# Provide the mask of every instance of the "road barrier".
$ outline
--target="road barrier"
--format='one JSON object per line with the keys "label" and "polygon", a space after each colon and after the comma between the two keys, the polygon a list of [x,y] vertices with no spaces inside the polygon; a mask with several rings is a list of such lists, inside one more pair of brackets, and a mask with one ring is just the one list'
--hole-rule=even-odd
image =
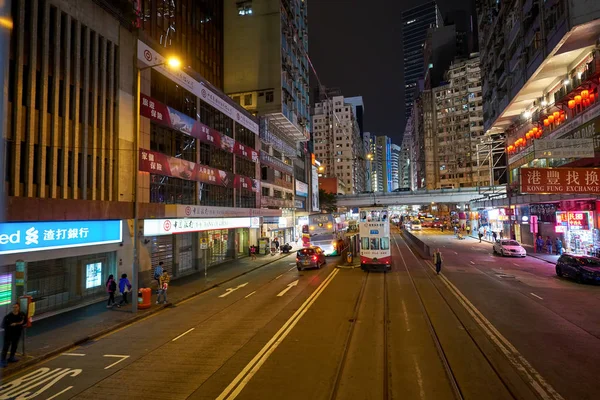
{"label": "road barrier", "polygon": [[407,230],[403,228],[402,231],[403,236],[413,245],[423,259],[430,259],[432,255],[431,251],[429,246],[427,245],[417,237]]}

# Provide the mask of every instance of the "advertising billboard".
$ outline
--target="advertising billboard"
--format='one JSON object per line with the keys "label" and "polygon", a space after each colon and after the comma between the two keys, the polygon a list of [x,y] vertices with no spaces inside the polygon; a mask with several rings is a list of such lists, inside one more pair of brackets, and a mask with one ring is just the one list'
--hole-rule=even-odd
{"label": "advertising billboard", "polygon": [[600,193],[600,169],[596,168],[520,168],[520,184],[522,193],[553,193],[576,194],[595,194]]}
{"label": "advertising billboard", "polygon": [[311,200],[312,207],[311,211],[320,211],[319,196],[319,181],[317,167],[313,165],[312,168],[312,174],[311,189],[312,187]]}

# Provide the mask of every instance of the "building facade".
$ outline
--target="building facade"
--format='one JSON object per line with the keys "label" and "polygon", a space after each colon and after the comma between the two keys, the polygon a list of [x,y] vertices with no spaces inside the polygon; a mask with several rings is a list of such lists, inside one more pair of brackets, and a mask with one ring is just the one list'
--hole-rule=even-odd
{"label": "building facade", "polygon": [[402,181],[401,170],[401,147],[397,145],[392,143],[391,148],[391,190],[393,191],[397,190],[400,186],[400,182]]}
{"label": "building facade", "polygon": [[315,155],[322,163],[322,176],[327,177],[338,177],[348,188],[347,193],[359,193],[365,190],[365,161],[364,146],[354,112],[351,104],[346,104],[343,96],[335,96],[316,103],[312,119]]}
{"label": "building facade", "polygon": [[407,120],[410,115],[414,97],[414,91],[417,87],[418,81],[424,79],[424,56],[423,51],[428,29],[434,27],[441,25],[442,19],[437,4],[433,1],[404,11],[402,15],[402,23],[404,70],[405,116]]}
{"label": "building facade", "polygon": [[[8,113],[5,122],[5,157],[6,219],[1,229],[15,240],[0,246],[3,257],[0,274],[10,292],[1,296],[10,302],[23,293],[33,296],[38,314],[79,305],[105,296],[104,283],[109,274],[128,273],[135,287],[151,281],[151,269],[161,260],[174,279],[246,254],[248,245],[257,243],[261,217],[281,217],[281,210],[264,210],[260,208],[259,121],[219,90],[222,53],[222,2],[171,2],[168,20],[152,17],[165,2],[143,0],[136,11],[128,0],[120,3],[119,11],[104,1],[28,0],[13,3],[12,15],[15,22],[9,55]],[[172,70],[164,64],[166,56],[177,55],[189,66],[182,70]],[[139,275],[133,277],[134,265],[139,266]],[[195,18],[179,18],[187,12]],[[209,76],[207,80],[194,66]]]}

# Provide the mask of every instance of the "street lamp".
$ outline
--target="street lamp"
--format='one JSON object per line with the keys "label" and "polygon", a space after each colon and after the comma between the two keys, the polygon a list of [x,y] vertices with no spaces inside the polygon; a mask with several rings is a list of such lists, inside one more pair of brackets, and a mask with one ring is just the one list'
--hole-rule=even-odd
{"label": "street lamp", "polygon": [[[140,94],[141,71],[165,65],[178,70],[181,66],[181,60],[176,57],[167,57],[160,63],[139,68],[136,59],[134,59],[134,65],[136,69],[136,74],[135,89],[136,97],[134,111],[135,109],[134,124],[135,133],[134,154],[134,182],[133,186],[134,196],[134,210],[133,233],[133,242],[134,246],[133,253],[132,277],[131,282],[132,288],[131,292],[132,308],[132,313],[136,313],[138,309],[137,299],[138,293],[139,259],[139,241],[138,237],[139,223],[138,224],[139,214],[138,182],[140,127],[140,112],[141,92]],[[134,54],[137,56],[137,49]]]}

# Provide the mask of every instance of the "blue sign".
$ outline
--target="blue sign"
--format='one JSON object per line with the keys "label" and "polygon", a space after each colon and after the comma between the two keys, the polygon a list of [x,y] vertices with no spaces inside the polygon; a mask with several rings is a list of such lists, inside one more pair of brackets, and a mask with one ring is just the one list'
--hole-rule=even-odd
{"label": "blue sign", "polygon": [[104,221],[73,221],[0,223],[0,254],[8,254],[77,247],[106,244],[122,242],[122,220],[106,220]]}
{"label": "blue sign", "polygon": [[379,230],[370,230],[370,234],[373,235],[377,235],[379,234]]}

